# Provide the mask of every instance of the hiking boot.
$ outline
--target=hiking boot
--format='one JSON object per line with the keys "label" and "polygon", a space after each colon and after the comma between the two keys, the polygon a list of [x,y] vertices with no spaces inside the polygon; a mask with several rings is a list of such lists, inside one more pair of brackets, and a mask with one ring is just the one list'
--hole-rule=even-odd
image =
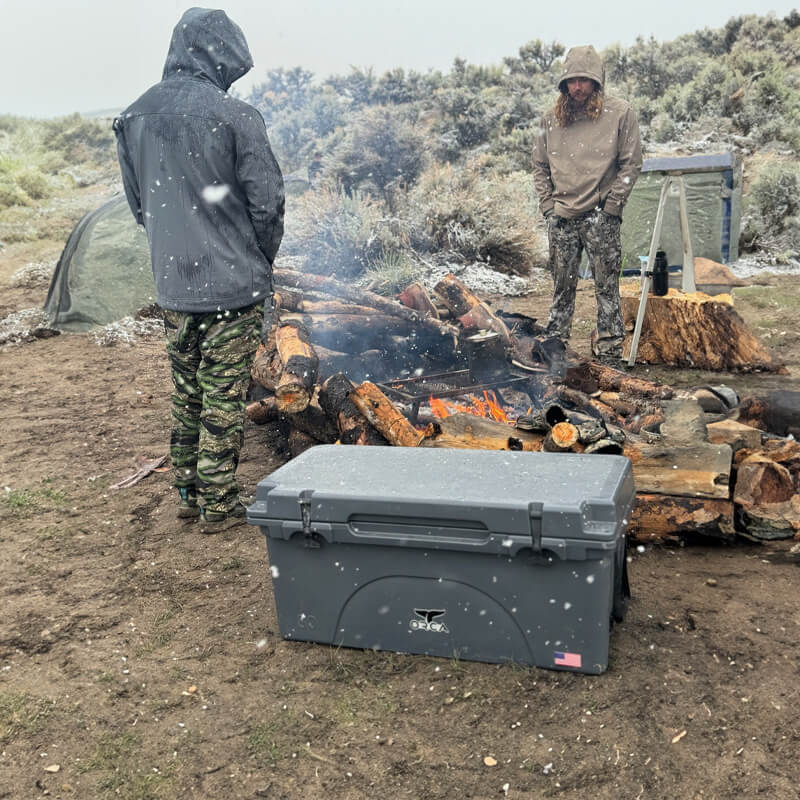
{"label": "hiking boot", "polygon": [[247,506],[252,502],[251,498],[240,495],[234,507],[225,512],[209,511],[203,509],[200,521],[200,534],[212,534],[220,532],[236,526],[246,522],[247,510]]}
{"label": "hiking boot", "polygon": [[180,495],[180,499],[176,513],[178,518],[183,519],[193,519],[200,516],[201,510],[198,504],[196,494],[193,494],[184,488],[179,489]]}

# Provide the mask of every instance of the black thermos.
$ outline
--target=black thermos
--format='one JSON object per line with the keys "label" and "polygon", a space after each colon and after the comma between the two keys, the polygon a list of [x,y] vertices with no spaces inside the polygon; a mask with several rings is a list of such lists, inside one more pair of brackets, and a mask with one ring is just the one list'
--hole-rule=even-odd
{"label": "black thermos", "polygon": [[665,251],[659,250],[656,254],[653,269],[653,287],[652,291],[655,296],[663,296],[668,293],[669,283],[668,263]]}

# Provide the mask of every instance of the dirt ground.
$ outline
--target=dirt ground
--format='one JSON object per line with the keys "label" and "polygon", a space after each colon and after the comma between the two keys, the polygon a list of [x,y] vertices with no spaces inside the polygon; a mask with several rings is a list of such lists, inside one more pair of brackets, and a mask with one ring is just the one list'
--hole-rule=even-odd
{"label": "dirt ground", "polygon": [[[517,667],[340,649],[279,639],[264,536],[246,523],[216,537],[201,537],[195,524],[178,521],[168,472],[154,473],[128,490],[109,487],[134,471],[134,459],[167,453],[169,376],[162,341],[153,337],[131,346],[98,347],[85,335],[72,334],[1,349],[0,556],[0,798],[360,798],[704,798],[797,798],[800,781],[800,621],[798,564],[782,545],[654,547],[629,551],[633,598],[627,619],[612,632],[609,672],[598,677]],[[800,388],[800,278],[782,277],[737,294],[737,308],[790,365],[791,376],[735,376],[636,369],[678,385],[725,382],[743,393],[769,387]],[[42,303],[47,289],[11,289],[8,277],[25,262],[57,254],[58,242],[8,246],[0,252],[0,316]],[[248,425],[240,474],[248,490],[283,461],[267,429]],[[591,285],[581,286],[573,345],[584,351],[594,312]],[[528,297],[493,300],[513,310],[545,315],[546,291]]]}

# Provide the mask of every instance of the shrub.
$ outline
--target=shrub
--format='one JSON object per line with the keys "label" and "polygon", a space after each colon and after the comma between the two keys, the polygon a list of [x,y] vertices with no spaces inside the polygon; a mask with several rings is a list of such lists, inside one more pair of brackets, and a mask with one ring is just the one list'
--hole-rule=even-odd
{"label": "shrub", "polygon": [[391,107],[372,107],[364,110],[349,123],[340,140],[335,145],[323,162],[324,175],[350,193],[359,190],[380,194],[390,203],[397,187],[412,183],[417,177],[425,162],[424,136],[411,123],[403,112]]}
{"label": "shrub", "polygon": [[432,251],[443,250],[467,260],[486,261],[498,269],[517,274],[526,274],[532,266],[544,262],[543,240],[537,231],[538,219],[538,205],[530,175],[520,172],[500,177],[482,170],[486,160],[477,159],[464,167],[434,165],[425,172],[406,198],[413,245],[420,250]]}
{"label": "shrub", "polygon": [[31,198],[35,200],[44,199],[48,197],[52,194],[52,188],[47,178],[42,172],[35,168],[30,168],[18,174],[16,180],[21,189]]}
{"label": "shrub", "polygon": [[295,200],[296,204],[287,214],[287,229],[281,251],[282,255],[294,255],[306,258],[309,271],[321,274],[335,274],[341,278],[360,276],[370,264],[375,263],[389,254],[401,251],[408,244],[408,237],[404,235],[402,221],[388,216],[382,203],[358,191],[347,194],[328,187],[323,187],[318,190],[308,192]]}
{"label": "shrub", "polygon": [[746,213],[742,226],[745,242],[751,249],[756,247],[797,255],[800,251],[800,166],[793,162],[773,162],[763,167],[746,197],[745,209]]}
{"label": "shrub", "polygon": [[77,113],[70,116],[49,121],[44,124],[43,144],[47,149],[60,151],[65,159],[69,162],[105,160],[113,156],[114,135],[109,124],[83,118]]}

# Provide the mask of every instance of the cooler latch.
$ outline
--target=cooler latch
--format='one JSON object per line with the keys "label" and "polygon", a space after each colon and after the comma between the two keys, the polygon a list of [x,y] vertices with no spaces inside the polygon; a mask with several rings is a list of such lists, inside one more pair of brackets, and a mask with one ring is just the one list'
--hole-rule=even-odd
{"label": "cooler latch", "polygon": [[299,493],[298,502],[300,506],[302,526],[302,532],[305,538],[305,547],[310,548],[319,548],[320,544],[319,537],[316,531],[311,527],[311,499],[313,494],[313,490],[304,490]]}
{"label": "cooler latch", "polygon": [[532,550],[537,553],[541,553],[543,503],[538,502],[532,502],[528,504],[529,518],[529,524],[531,539]]}

